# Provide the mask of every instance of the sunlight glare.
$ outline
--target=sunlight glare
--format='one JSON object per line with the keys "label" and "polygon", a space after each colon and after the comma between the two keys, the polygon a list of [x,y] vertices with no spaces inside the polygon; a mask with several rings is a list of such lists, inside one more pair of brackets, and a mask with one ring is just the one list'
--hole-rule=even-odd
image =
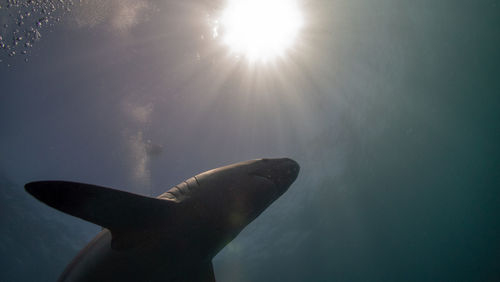
{"label": "sunlight glare", "polygon": [[218,32],[221,36],[224,43],[230,48],[233,53],[246,57],[249,61],[267,61],[276,57],[283,55],[286,49],[290,48],[294,42],[299,31],[303,24],[301,15],[296,0],[230,0],[224,10],[220,19],[220,29]]}

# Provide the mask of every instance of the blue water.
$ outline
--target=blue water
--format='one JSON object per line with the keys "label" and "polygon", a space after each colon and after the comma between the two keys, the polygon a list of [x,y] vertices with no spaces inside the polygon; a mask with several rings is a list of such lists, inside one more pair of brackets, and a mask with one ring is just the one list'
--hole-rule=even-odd
{"label": "blue water", "polygon": [[[157,195],[197,173],[226,164],[261,157],[291,157],[301,164],[300,176],[290,189],[233,241],[213,260],[217,281],[500,281],[500,1],[398,1],[392,0],[302,1],[306,24],[293,51],[284,58],[264,66],[249,65],[245,60],[232,57],[211,35],[206,15],[213,15],[223,3],[215,1],[88,1],[58,4],[49,13],[36,6],[19,26],[19,14],[33,8],[29,2],[0,1],[0,34],[10,49],[0,49],[0,281],[54,281],[74,256],[101,228],[56,211],[31,198],[22,188],[25,182],[44,179],[62,179],[103,185],[145,195]],[[23,34],[17,45],[13,36]]]}

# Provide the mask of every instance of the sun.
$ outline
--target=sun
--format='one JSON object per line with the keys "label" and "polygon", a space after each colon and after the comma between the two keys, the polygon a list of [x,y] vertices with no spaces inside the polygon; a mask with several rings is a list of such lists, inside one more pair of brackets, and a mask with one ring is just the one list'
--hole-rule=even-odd
{"label": "sun", "polygon": [[215,32],[222,40],[222,42],[230,48],[231,52],[239,56],[244,56],[251,62],[260,61],[265,62],[284,55],[289,48],[292,47],[303,24],[303,20],[298,5],[297,0],[229,0],[219,20],[219,25]]}

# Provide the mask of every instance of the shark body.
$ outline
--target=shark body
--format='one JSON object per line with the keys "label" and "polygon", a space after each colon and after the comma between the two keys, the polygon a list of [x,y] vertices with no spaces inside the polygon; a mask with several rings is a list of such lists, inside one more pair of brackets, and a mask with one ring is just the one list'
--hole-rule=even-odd
{"label": "shark body", "polygon": [[62,181],[41,181],[28,183],[24,186],[28,192],[41,201],[56,209],[102,226],[103,230],[86,246],[79,253],[67,267],[59,278],[60,282],[77,281],[122,281],[207,282],[216,281],[212,265],[212,258],[273,202],[284,193],[297,177],[299,170],[299,165],[291,159],[262,159],[242,162],[201,173],[175,186],[156,198],[147,197],[113,189],[87,184]]}

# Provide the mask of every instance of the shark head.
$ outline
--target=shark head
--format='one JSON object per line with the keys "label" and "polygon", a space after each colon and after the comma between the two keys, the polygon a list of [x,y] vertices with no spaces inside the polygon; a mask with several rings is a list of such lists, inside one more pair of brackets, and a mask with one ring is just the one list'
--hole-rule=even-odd
{"label": "shark head", "polygon": [[282,158],[278,159],[262,159],[246,161],[223,167],[211,170],[195,176],[201,188],[205,188],[216,194],[220,199],[217,203],[230,206],[229,210],[240,215],[256,216],[264,210],[287,190],[297,177],[299,170],[299,165],[295,161],[288,158]]}
{"label": "shark head", "polygon": [[268,182],[272,182],[276,193],[278,193],[276,198],[283,194],[296,179],[300,169],[298,163],[291,159],[287,158],[283,158],[279,159],[264,159],[249,161],[248,164],[241,164],[252,179],[251,181],[260,181],[264,179]]}
{"label": "shark head", "polygon": [[214,231],[213,237],[222,240],[217,245],[222,246],[232,239],[246,226],[251,222],[287,190],[297,177],[299,170],[299,165],[295,161],[288,158],[278,159],[259,159],[242,162],[214,169],[197,175],[176,186],[159,198],[169,198],[179,200],[179,205],[184,205],[190,209],[190,214],[211,226],[210,230]]}
{"label": "shark head", "polygon": [[202,185],[211,186],[225,184],[229,187],[227,189],[219,188],[229,194],[236,193],[264,193],[270,196],[275,194],[274,200],[285,192],[297,177],[300,167],[294,160],[287,158],[280,158],[278,159],[261,159],[246,161],[218,168],[202,173],[196,176],[198,182]]}

